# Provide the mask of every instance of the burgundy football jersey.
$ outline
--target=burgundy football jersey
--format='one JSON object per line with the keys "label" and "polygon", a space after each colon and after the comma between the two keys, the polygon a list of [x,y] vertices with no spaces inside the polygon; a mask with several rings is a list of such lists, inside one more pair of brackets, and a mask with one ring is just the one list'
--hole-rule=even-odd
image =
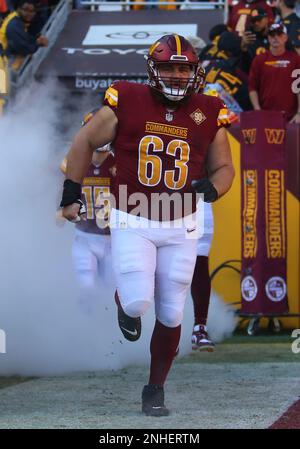
{"label": "burgundy football jersey", "polygon": [[[111,194],[114,182],[113,169],[115,165],[115,158],[111,153],[104,162],[99,166],[91,164],[85,177],[82,183],[82,193],[81,198],[87,209],[87,220],[76,223],[76,227],[80,230],[84,232],[96,234],[109,234],[109,219]],[[61,165],[61,169],[65,174],[67,160],[65,158]]]}
{"label": "burgundy football jersey", "polygon": [[[117,135],[113,143],[117,170],[114,188],[117,208],[130,212],[136,207],[134,193],[144,193],[148,200],[147,211],[140,214],[152,219],[163,219],[161,213],[157,217],[157,212],[153,213],[153,203],[150,211],[150,198],[154,195],[165,193],[170,194],[179,193],[182,198],[184,193],[194,194],[190,181],[206,177],[205,160],[208,147],[213,140],[218,129],[222,126],[229,126],[228,112],[225,105],[219,98],[198,94],[192,94],[187,101],[181,102],[177,110],[173,111],[167,109],[164,103],[152,90],[149,86],[125,81],[113,84],[106,92],[104,103],[114,111],[118,119]],[[180,214],[175,212],[171,214],[174,219],[188,214],[182,206]],[[120,193],[119,187],[125,185],[127,192]],[[189,209],[189,213],[195,210],[195,198],[193,198],[193,207]],[[134,204],[127,204],[130,195]],[[127,203],[124,202],[125,195]]]}

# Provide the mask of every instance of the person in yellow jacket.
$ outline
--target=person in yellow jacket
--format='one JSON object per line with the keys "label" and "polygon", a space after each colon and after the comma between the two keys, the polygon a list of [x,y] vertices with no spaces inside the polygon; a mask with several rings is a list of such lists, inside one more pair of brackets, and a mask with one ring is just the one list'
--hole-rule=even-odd
{"label": "person in yellow jacket", "polygon": [[36,13],[35,4],[33,0],[19,0],[17,4],[17,9],[6,17],[3,22],[0,29],[0,43],[4,51],[7,56],[13,55],[26,56],[32,54],[40,47],[44,47],[48,46],[48,39],[44,36],[34,34],[30,28],[31,25]]}

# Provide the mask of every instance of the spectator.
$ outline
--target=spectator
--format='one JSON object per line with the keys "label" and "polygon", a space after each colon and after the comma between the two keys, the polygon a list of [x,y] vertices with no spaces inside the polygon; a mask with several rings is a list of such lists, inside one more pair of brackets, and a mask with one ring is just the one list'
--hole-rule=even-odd
{"label": "spectator", "polygon": [[288,39],[286,27],[282,24],[274,24],[269,28],[268,37],[270,49],[263,54],[256,56],[253,61],[251,66],[249,78],[249,93],[254,110],[262,110],[285,111],[288,119],[291,122],[300,123],[300,102],[299,94],[293,93],[291,86],[293,81],[292,74],[293,70],[300,69],[300,56],[294,51],[286,50],[285,45]]}
{"label": "spectator", "polygon": [[278,10],[280,13],[280,19],[283,23],[287,29],[287,32],[289,39],[299,55],[300,53],[300,19],[295,12],[295,8],[296,0],[276,0],[272,3]]}
{"label": "spectator", "polygon": [[222,24],[218,24],[211,28],[211,29],[209,33],[209,39],[211,43],[204,47],[199,56],[203,66],[206,66],[210,60],[215,59],[218,52],[218,46],[217,44],[220,37],[223,32],[228,31],[228,27],[226,25]]}
{"label": "spectator", "polygon": [[274,16],[272,7],[264,0],[241,0],[233,6],[231,11],[229,15],[228,26],[231,30],[237,32],[240,36],[244,32],[249,25],[249,20],[252,10],[260,8],[266,11],[268,17],[269,25],[274,22]]}
{"label": "spectator", "polygon": [[220,35],[218,46],[218,59],[212,60],[206,69],[206,83],[215,83],[220,84],[225,91],[232,96],[234,100],[238,103],[242,110],[247,110],[251,109],[251,103],[248,96],[247,77],[239,67],[239,64],[241,56],[241,39],[234,33],[226,31]]}
{"label": "spectator", "polygon": [[250,25],[248,29],[242,34],[241,46],[242,52],[242,69],[247,73],[249,73],[251,63],[255,56],[265,52],[269,48],[268,35],[268,16],[264,9],[259,8],[251,11],[250,21]]}
{"label": "spectator", "polygon": [[48,39],[44,36],[39,35],[32,31],[30,28],[36,13],[35,4],[32,0],[19,0],[16,11],[8,15],[5,19],[0,29],[0,41],[5,52],[9,56],[15,55],[22,56],[26,56],[32,54],[40,47],[46,47],[48,44]]}

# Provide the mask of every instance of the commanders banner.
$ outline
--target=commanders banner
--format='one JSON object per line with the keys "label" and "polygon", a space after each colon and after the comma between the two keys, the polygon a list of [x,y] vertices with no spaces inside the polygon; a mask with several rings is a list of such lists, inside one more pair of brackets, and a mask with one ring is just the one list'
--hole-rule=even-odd
{"label": "commanders banner", "polygon": [[270,111],[252,111],[241,113],[241,144],[242,218],[242,267],[241,278],[242,312],[247,313],[280,314],[288,311],[287,294],[287,245],[286,222],[286,178],[287,154],[285,146],[286,134],[286,121],[283,113]]}

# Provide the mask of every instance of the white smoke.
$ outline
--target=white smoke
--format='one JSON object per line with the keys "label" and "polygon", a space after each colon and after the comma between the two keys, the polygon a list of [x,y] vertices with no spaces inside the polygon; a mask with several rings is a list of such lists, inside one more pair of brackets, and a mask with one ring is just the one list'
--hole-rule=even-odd
{"label": "white smoke", "polygon": [[0,354],[0,374],[38,375],[97,369],[117,369],[127,364],[146,360],[149,353],[142,338],[138,349],[129,349],[129,343],[124,341],[117,326],[116,307],[113,300],[114,286],[100,285],[98,292],[98,305],[92,316],[85,315],[78,305],[79,292],[75,284],[71,261],[71,249],[74,227],[69,222],[62,227],[56,226],[55,213],[59,203],[63,178],[59,170],[60,163],[67,150],[64,137],[60,136],[57,130],[62,113],[61,102],[56,98],[65,96],[63,91],[58,94],[56,86],[36,86],[24,92],[17,105],[0,120],[1,163],[0,172],[0,186],[2,194],[2,218],[0,228],[2,239],[0,255],[1,278],[0,327],[6,334],[6,354]]}
{"label": "white smoke", "polygon": [[224,302],[222,298],[212,291],[208,313],[207,328],[210,336],[214,342],[218,343],[231,336],[237,324],[237,318],[235,314],[235,310],[230,306]]}
{"label": "white smoke", "polygon": [[[0,223],[1,246],[0,253],[1,280],[0,303],[0,328],[6,332],[6,354],[0,354],[0,375],[42,375],[101,369],[117,369],[130,364],[149,364],[149,344],[154,321],[153,310],[143,318],[143,330],[141,340],[133,344],[124,340],[117,325],[116,307],[113,300],[114,288],[112,279],[109,285],[101,284],[97,293],[98,303],[92,316],[84,314],[78,305],[79,292],[76,287],[71,262],[71,247],[74,227],[68,222],[62,228],[56,225],[55,214],[61,195],[62,176],[59,171],[59,165],[66,151],[65,143],[70,137],[62,137],[58,131],[62,111],[60,98],[64,98],[65,93],[50,85],[36,86],[23,94],[15,107],[0,119],[0,141],[1,151],[0,182],[2,219]],[[190,336],[193,323],[191,298],[185,313],[181,349],[181,355],[190,352]],[[225,322],[229,316],[219,304],[217,313],[222,312],[224,317],[218,318],[218,333],[222,327],[226,333],[233,327]],[[105,261],[109,271],[111,262],[109,256]],[[214,312],[211,321],[217,319]],[[88,108],[82,107],[83,114]],[[71,115],[68,123],[73,123]]]}

